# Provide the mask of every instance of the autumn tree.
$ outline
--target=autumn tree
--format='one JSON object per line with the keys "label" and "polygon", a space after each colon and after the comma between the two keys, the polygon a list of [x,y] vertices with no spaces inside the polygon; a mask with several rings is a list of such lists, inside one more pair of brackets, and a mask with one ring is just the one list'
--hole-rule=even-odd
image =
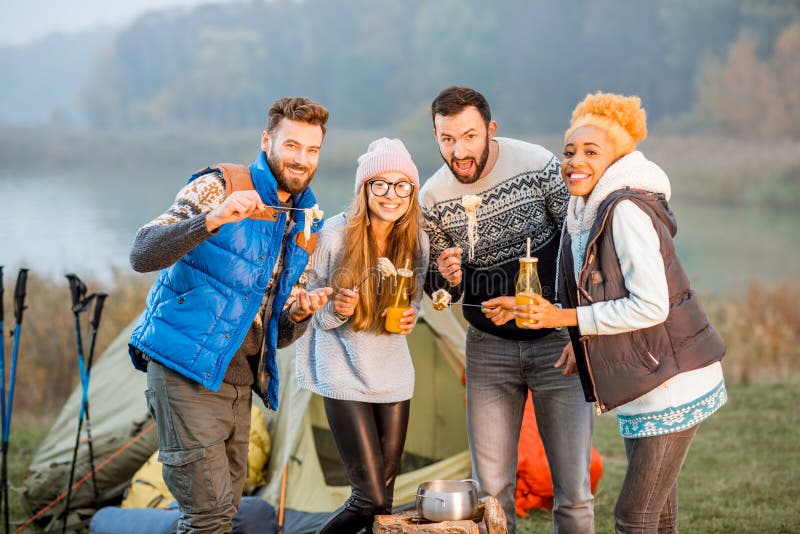
{"label": "autumn tree", "polygon": [[744,136],[771,138],[789,135],[800,136],[800,93],[797,89],[800,78],[800,23],[794,23],[783,30],[776,41],[772,55],[762,59],[757,55],[757,42],[745,34],[730,47],[725,63],[711,61],[705,68],[697,86],[696,111],[712,126],[722,131]]}

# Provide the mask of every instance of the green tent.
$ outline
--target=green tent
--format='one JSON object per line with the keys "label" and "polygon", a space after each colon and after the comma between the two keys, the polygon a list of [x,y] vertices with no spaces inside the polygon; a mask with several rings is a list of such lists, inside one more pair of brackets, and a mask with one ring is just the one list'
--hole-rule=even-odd
{"label": "green tent", "polygon": [[[471,469],[467,444],[463,387],[461,381],[464,368],[464,328],[452,313],[435,311],[426,297],[418,324],[408,339],[416,373],[416,381],[402,471],[396,482],[395,502],[397,506],[413,502],[418,484],[428,480],[444,478],[453,479],[469,477]],[[286,534],[312,531],[327,513],[339,507],[351,493],[324,415],[322,399],[297,386],[294,376],[294,348],[289,347],[278,352],[280,376],[280,411],[268,412],[254,396],[255,405],[261,407],[272,441],[272,449],[266,471],[267,486],[259,494],[278,511],[280,505],[281,488],[285,472]],[[119,334],[91,372],[90,403],[96,474],[101,506],[118,502],[134,473],[158,447],[154,423],[147,411],[143,393],[146,386],[146,375],[133,369],[126,353],[132,324]],[[79,388],[71,395],[31,463],[23,486],[22,501],[31,516],[50,506],[36,522],[47,531],[59,527],[64,501],[51,504],[66,488],[77,426],[80,392]],[[74,489],[71,501],[70,523],[80,528],[93,513],[91,480]],[[88,449],[84,443],[80,448],[75,480],[79,480],[89,472]]]}

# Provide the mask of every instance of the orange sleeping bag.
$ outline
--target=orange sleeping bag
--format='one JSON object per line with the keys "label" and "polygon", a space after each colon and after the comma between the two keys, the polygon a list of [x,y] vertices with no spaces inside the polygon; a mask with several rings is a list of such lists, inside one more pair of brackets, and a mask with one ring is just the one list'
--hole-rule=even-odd
{"label": "orange sleeping bag", "polygon": [[[553,488],[551,478],[551,474],[541,438],[539,434],[530,393],[529,394],[525,409],[518,447],[518,458],[517,481],[515,500],[517,514],[523,517],[527,516],[527,511],[536,508],[552,509]],[[590,469],[591,490],[594,492],[603,472],[602,456],[592,447]]]}

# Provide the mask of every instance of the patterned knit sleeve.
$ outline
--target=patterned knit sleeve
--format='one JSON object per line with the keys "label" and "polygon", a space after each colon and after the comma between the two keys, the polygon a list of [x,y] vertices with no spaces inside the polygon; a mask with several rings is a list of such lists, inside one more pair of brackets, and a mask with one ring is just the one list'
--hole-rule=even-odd
{"label": "patterned knit sleeve", "polygon": [[439,273],[436,262],[440,254],[447,248],[455,246],[442,228],[441,221],[437,218],[432,209],[422,206],[420,207],[423,214],[423,227],[428,238],[429,243],[428,266],[424,286],[424,290],[429,296],[439,289],[445,289],[451,294],[453,302],[457,301],[461,297],[462,289],[462,285],[455,287],[451,287],[448,281]]}
{"label": "patterned knit sleeve", "polygon": [[[332,285],[329,279],[337,260],[336,251],[340,249],[343,244],[340,238],[340,233],[332,227],[326,227],[320,234],[319,240],[311,262],[311,267],[308,272],[308,288],[313,289]],[[346,323],[347,319],[340,319],[334,313],[333,300],[332,294],[327,303],[313,315],[314,327],[326,330],[336,328]]]}
{"label": "patterned knit sleeve", "polygon": [[217,173],[210,173],[198,178],[185,186],[177,195],[173,203],[168,210],[140,228],[134,240],[130,255],[130,262],[133,269],[138,272],[148,272],[160,270],[170,266],[198,245],[213,235],[206,229],[206,214],[223,203],[225,196],[225,188],[223,178]]}
{"label": "patterned knit sleeve", "polygon": [[569,192],[561,176],[561,163],[554,154],[542,172],[541,181],[545,195],[545,202],[549,213],[556,224],[556,228],[560,231],[566,216],[567,207],[569,200]]}

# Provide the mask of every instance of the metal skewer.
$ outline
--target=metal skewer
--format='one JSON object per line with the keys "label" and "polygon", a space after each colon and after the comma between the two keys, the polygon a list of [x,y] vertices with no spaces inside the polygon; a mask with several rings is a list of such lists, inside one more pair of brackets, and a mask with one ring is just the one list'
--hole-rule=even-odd
{"label": "metal skewer", "polygon": [[370,269],[367,273],[361,280],[353,289],[355,291],[359,289],[373,273],[377,268],[372,268],[374,269]]}
{"label": "metal skewer", "polygon": [[298,211],[306,211],[312,209],[310,208],[300,208],[284,206],[279,206],[265,205],[265,208],[270,208],[282,211],[287,211],[291,210]]}
{"label": "metal skewer", "polygon": [[298,211],[306,211],[306,208],[299,208],[284,206],[279,206],[265,205],[266,208],[270,208],[283,211],[293,210]]}
{"label": "metal skewer", "polygon": [[483,309],[493,309],[496,307],[494,306],[484,306],[479,304],[457,303],[459,302],[453,303],[446,304],[448,308],[459,305],[462,307],[471,307]]}

